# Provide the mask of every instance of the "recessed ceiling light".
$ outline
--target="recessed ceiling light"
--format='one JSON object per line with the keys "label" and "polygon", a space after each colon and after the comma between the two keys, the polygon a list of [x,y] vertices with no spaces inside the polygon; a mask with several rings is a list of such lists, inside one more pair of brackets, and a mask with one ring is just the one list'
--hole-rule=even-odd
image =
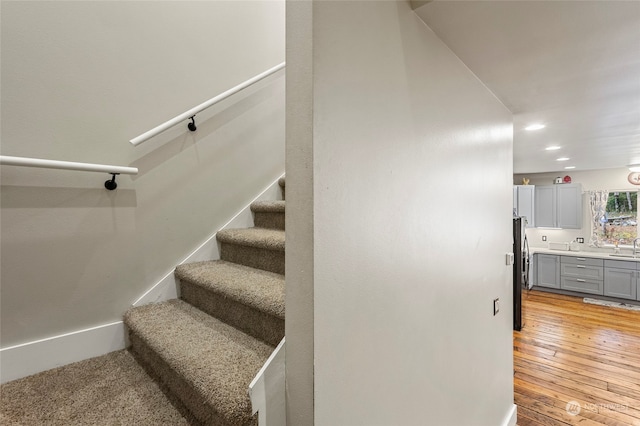
{"label": "recessed ceiling light", "polygon": [[546,127],[544,124],[534,123],[536,124],[532,124],[526,127],[525,126],[525,130],[531,131],[538,130],[542,129]]}
{"label": "recessed ceiling light", "polygon": [[557,158],[556,162],[557,161],[567,161],[571,158],[565,157],[560,157],[562,158]]}
{"label": "recessed ceiling light", "polygon": [[544,149],[550,151],[557,150],[561,149],[561,147],[559,146],[549,146]]}
{"label": "recessed ceiling light", "polygon": [[574,169],[577,167],[575,166],[568,166],[564,167],[564,169]]}

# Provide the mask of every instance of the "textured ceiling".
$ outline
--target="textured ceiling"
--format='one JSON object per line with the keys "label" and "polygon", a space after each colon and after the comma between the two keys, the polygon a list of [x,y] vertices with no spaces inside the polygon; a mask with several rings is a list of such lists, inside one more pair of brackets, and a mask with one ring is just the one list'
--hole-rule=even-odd
{"label": "textured ceiling", "polygon": [[[514,114],[514,173],[526,173],[560,171],[566,166],[575,166],[576,170],[612,168],[640,162],[640,1],[450,1],[444,0],[426,3],[416,8],[416,13]],[[534,122],[544,123],[546,128],[533,132],[524,130],[525,126]],[[544,148],[551,145],[561,146],[560,150],[547,152]],[[561,157],[569,157],[568,161],[555,161]]]}

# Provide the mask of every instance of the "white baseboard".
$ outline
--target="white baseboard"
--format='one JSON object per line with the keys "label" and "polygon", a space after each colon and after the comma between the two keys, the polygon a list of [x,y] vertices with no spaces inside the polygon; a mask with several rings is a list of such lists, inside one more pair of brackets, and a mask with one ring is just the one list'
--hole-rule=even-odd
{"label": "white baseboard", "polygon": [[[103,325],[0,349],[0,384],[54,368],[105,354],[117,350],[124,349],[127,345],[125,327],[122,321]],[[132,304],[136,306],[172,299],[178,297],[178,287],[173,269]],[[219,248],[214,233],[180,263],[219,259]],[[249,203],[225,225],[221,229],[253,226],[253,218]],[[251,201],[283,199],[277,179]]]}
{"label": "white baseboard", "polygon": [[[174,275],[175,268],[173,268],[159,281],[155,284],[133,303],[133,306],[140,306],[150,303],[154,303],[176,298],[179,296],[179,287]],[[278,182],[279,178],[266,188],[220,229],[253,227],[253,217],[250,207],[252,202],[264,200],[282,200],[282,195]],[[209,237],[196,249],[178,264],[210,260],[216,260],[220,258],[219,247],[216,238],[216,232]]]}
{"label": "white baseboard", "polygon": [[517,418],[517,405],[513,404],[503,423],[503,426],[516,426]]}
{"label": "white baseboard", "polygon": [[0,383],[4,383],[54,368],[126,348],[125,333],[125,328],[122,321],[90,328],[19,345],[0,349]]}

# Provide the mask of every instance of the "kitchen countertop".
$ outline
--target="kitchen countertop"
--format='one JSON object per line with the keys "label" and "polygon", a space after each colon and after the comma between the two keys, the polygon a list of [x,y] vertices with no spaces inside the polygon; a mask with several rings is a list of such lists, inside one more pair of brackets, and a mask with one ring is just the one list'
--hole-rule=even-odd
{"label": "kitchen countertop", "polygon": [[[615,256],[611,256],[612,251],[606,252],[582,251],[576,251],[554,250],[546,248],[530,247],[529,254],[548,254],[570,256],[578,257],[607,259],[610,260],[625,261],[640,262],[640,258],[636,258]],[[622,254],[628,254],[627,251],[623,251]]]}

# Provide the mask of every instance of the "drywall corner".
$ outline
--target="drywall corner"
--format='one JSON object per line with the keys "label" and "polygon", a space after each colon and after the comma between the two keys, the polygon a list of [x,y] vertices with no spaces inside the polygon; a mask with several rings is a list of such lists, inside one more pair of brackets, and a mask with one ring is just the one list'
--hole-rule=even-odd
{"label": "drywall corner", "polygon": [[286,226],[286,304],[287,308],[285,328],[286,340],[286,380],[287,424],[312,426],[314,422],[314,282],[313,238],[313,99],[313,2],[288,0],[286,7],[286,42],[287,70],[286,93],[286,195],[287,203]]}

